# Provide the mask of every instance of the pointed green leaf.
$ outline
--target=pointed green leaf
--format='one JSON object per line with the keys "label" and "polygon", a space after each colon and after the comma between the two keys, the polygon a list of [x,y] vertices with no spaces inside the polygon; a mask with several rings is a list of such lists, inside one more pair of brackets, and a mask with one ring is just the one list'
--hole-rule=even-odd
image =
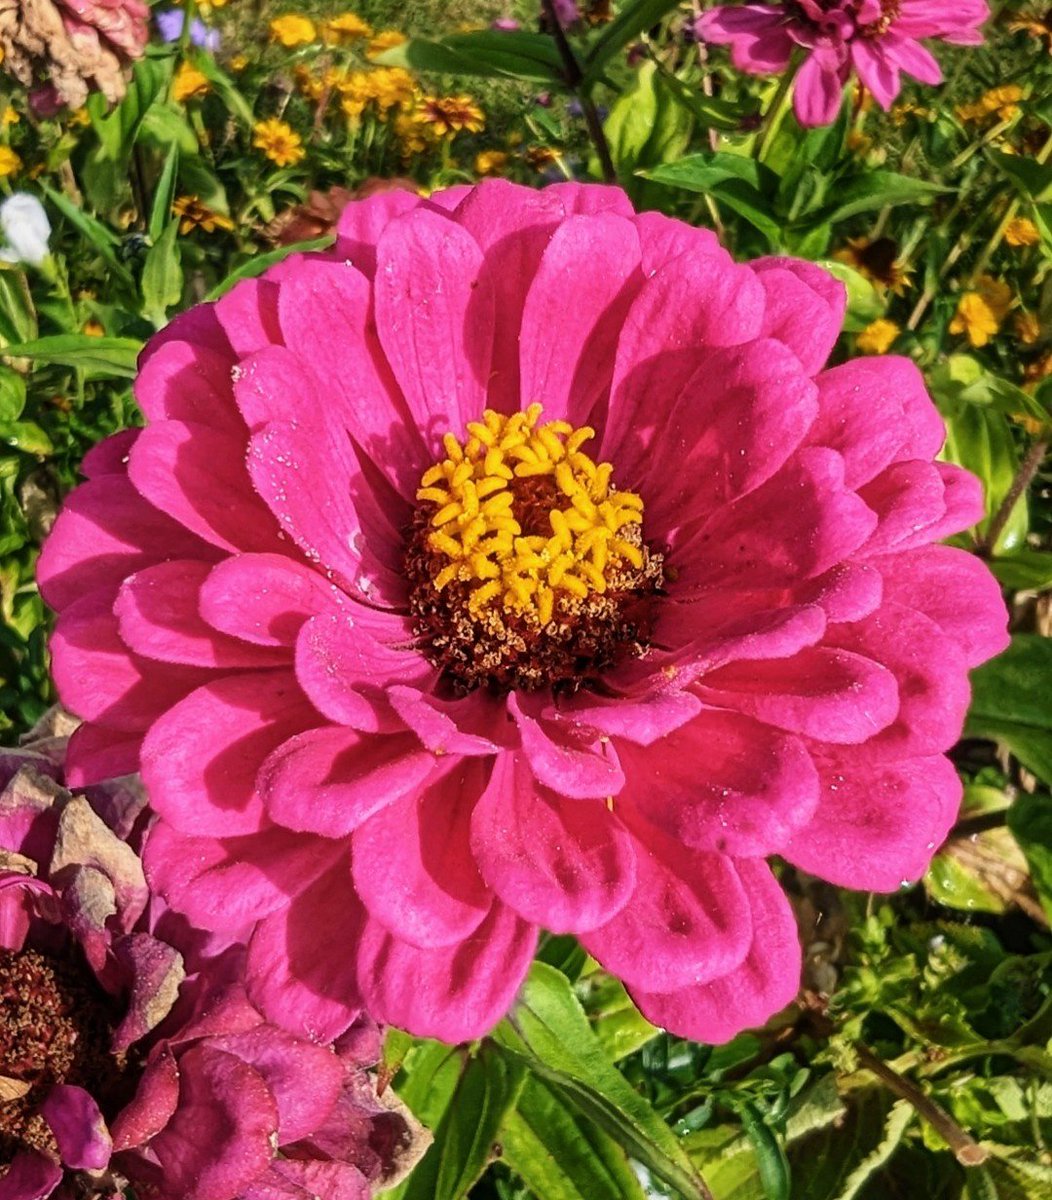
{"label": "pointed green leaf", "polygon": [[33,341],[4,347],[2,352],[5,357],[25,357],[40,363],[68,366],[81,370],[87,379],[135,376],[138,356],[142,349],[142,343],[137,339],[122,337],[94,337],[83,334],[60,334],[37,339]]}

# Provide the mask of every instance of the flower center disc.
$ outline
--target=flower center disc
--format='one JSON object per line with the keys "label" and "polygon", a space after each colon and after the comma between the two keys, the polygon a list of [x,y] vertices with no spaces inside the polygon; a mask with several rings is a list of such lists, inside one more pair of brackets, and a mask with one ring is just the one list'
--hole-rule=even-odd
{"label": "flower center disc", "polygon": [[125,1065],[109,1052],[113,1007],[84,966],[70,958],[45,955],[31,949],[16,952],[0,949],[0,1090],[0,1164],[9,1163],[17,1151],[32,1148],[55,1158],[57,1150],[51,1131],[37,1110],[54,1084],[67,1083],[86,1087],[105,1109],[113,1107],[106,1102],[123,1092],[121,1075]]}
{"label": "flower center disc", "polygon": [[639,495],[615,489],[610,463],[596,463],[580,449],[595,433],[557,419],[540,425],[541,405],[507,416],[486,409],[481,422],[469,423],[466,443],[445,434],[445,458],[423,473],[405,559],[415,629],[430,660],[444,669],[459,692],[484,685],[497,692],[557,686],[571,691],[624,657],[643,653],[649,637],[652,600],[664,582],[663,556],[646,546],[642,532],[643,503]]}

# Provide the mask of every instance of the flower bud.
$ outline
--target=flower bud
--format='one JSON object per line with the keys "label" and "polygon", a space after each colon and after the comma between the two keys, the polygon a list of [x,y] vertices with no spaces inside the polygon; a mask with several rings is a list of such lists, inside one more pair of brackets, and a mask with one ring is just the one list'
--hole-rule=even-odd
{"label": "flower bud", "polygon": [[0,248],[0,259],[9,262],[19,262],[39,267],[49,255],[49,241],[51,226],[43,205],[34,195],[27,193],[15,193],[0,205],[0,225],[6,245]]}

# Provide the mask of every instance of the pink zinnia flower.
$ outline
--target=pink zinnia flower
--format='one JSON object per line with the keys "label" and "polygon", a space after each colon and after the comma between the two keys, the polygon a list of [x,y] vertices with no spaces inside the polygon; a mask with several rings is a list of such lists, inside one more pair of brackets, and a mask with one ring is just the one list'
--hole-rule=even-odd
{"label": "pink zinnia flower", "polygon": [[775,853],[838,884],[887,891],[918,878],[954,819],[961,789],[944,752],[958,737],[968,697],[967,669],[1005,646],[1005,613],[996,584],[977,558],[933,543],[976,522],[983,509],[976,479],[934,459],[945,432],[914,365],[896,357],[822,368],[842,325],[844,289],[816,266],[784,258],[737,266],[709,232],[633,208],[617,188],[561,184],[538,192],[496,180],[423,198],[396,191],[347,206],[333,252],[296,257],[177,319],[147,347],[135,390],[148,422],[95,448],[41,558],[40,586],[60,615],[53,643],[54,673],[65,702],[86,719],[69,750],[77,782],[140,768],[159,821],[146,849],[148,875],[172,905],[209,930],[253,928],[248,992],[267,1017],[320,1040],[336,1037],[365,1006],[376,1019],[453,1042],[483,1034],[505,1013],[534,952],[538,928],[575,933],[655,1022],[699,1040],[722,1041],[789,1003],[798,988],[800,954],[791,910],[764,857]]}
{"label": "pink zinnia flower", "polygon": [[919,39],[934,38],[961,45],[979,45],[983,39],[979,29],[990,13],[985,0],[960,0],[959,4],[939,0],[788,0],[781,4],[721,5],[701,15],[694,28],[700,37],[711,43],[731,46],[732,61],[738,69],[751,74],[779,74],[787,69],[794,51],[805,55],[794,84],[794,110],[802,126],[831,124],[839,112],[843,88],[853,70],[883,108],[888,109],[900,91],[902,71],[928,85],[942,82],[941,67]]}
{"label": "pink zinnia flower", "polygon": [[50,1195],[116,1198],[130,1184],[137,1196],[154,1200],[234,1200],[241,1197],[327,1196],[359,1200],[394,1182],[424,1148],[415,1123],[395,1101],[380,1102],[368,1068],[379,1058],[379,1031],[364,1018],[332,1045],[319,1045],[266,1021],[247,999],[243,986],[244,949],[204,938],[150,899],[139,859],[128,840],[142,823],[142,791],[134,779],[117,780],[73,796],[60,783],[69,720],[61,713],[22,750],[0,750],[0,1152],[0,1195],[6,1200],[42,1200]]}

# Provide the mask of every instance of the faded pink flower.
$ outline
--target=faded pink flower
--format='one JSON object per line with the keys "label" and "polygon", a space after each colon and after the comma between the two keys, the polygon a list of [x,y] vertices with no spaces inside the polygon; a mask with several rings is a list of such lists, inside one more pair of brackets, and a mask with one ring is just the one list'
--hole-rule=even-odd
{"label": "faded pink flower", "polygon": [[0,47],[3,51],[3,68],[27,88],[35,89],[40,97],[51,94],[65,104],[80,108],[90,91],[99,90],[111,103],[120,99],[125,93],[125,69],[129,63],[143,56],[148,39],[149,6],[142,0],[0,0]]}
{"label": "faded pink flower", "polygon": [[978,481],[935,457],[945,433],[915,365],[903,358],[870,358],[823,370],[842,324],[844,289],[817,266],[784,258],[737,266],[709,232],[633,208],[617,188],[560,184],[539,192],[496,180],[423,198],[396,191],[347,206],[333,252],[297,256],[176,319],[145,352],[135,392],[148,422],[93,449],[40,560],[40,586],[60,615],[52,646],[55,677],[66,703],[86,719],[69,748],[77,783],[140,768],[158,821],[145,850],[150,881],[199,927],[222,931],[250,926],[248,994],[268,1018],[321,1041],[339,1036],[364,1006],[376,1019],[452,1042],[484,1034],[506,1011],[534,952],[538,928],[575,933],[657,1024],[713,1042],[762,1022],[796,995],[801,958],[791,910],[764,857],[775,853],[838,884],[885,891],[918,878],[955,817],[961,788],[944,752],[958,737],[968,697],[967,669],[1006,645],[1004,604],[985,566],[966,552],[933,544],[981,515]]}
{"label": "faded pink flower", "polygon": [[243,988],[244,949],[200,937],[150,899],[139,858],[126,839],[141,824],[142,792],[133,779],[118,780],[74,796],[60,784],[65,737],[74,722],[57,713],[57,725],[41,731],[25,749],[0,751],[0,1063],[0,1195],[5,1200],[42,1200],[46,1196],[116,1198],[130,1185],[141,1200],[262,1200],[323,1195],[341,1200],[363,1200],[411,1165],[422,1148],[412,1117],[377,1098],[375,1079],[364,1070],[379,1057],[379,1030],[363,1018],[334,1045],[320,1045],[268,1023],[248,1001]]}
{"label": "faded pink flower", "polygon": [[733,64],[749,74],[778,74],[786,70],[795,51],[804,56],[794,84],[794,110],[802,126],[826,125],[835,120],[840,108],[843,88],[854,71],[884,109],[889,109],[901,87],[900,74],[904,72],[929,85],[942,82],[941,68],[919,39],[938,39],[960,45],[979,45],[983,40],[979,28],[990,14],[985,0],[794,0],[781,3],[721,5],[701,15],[694,30],[706,42],[730,46]]}

